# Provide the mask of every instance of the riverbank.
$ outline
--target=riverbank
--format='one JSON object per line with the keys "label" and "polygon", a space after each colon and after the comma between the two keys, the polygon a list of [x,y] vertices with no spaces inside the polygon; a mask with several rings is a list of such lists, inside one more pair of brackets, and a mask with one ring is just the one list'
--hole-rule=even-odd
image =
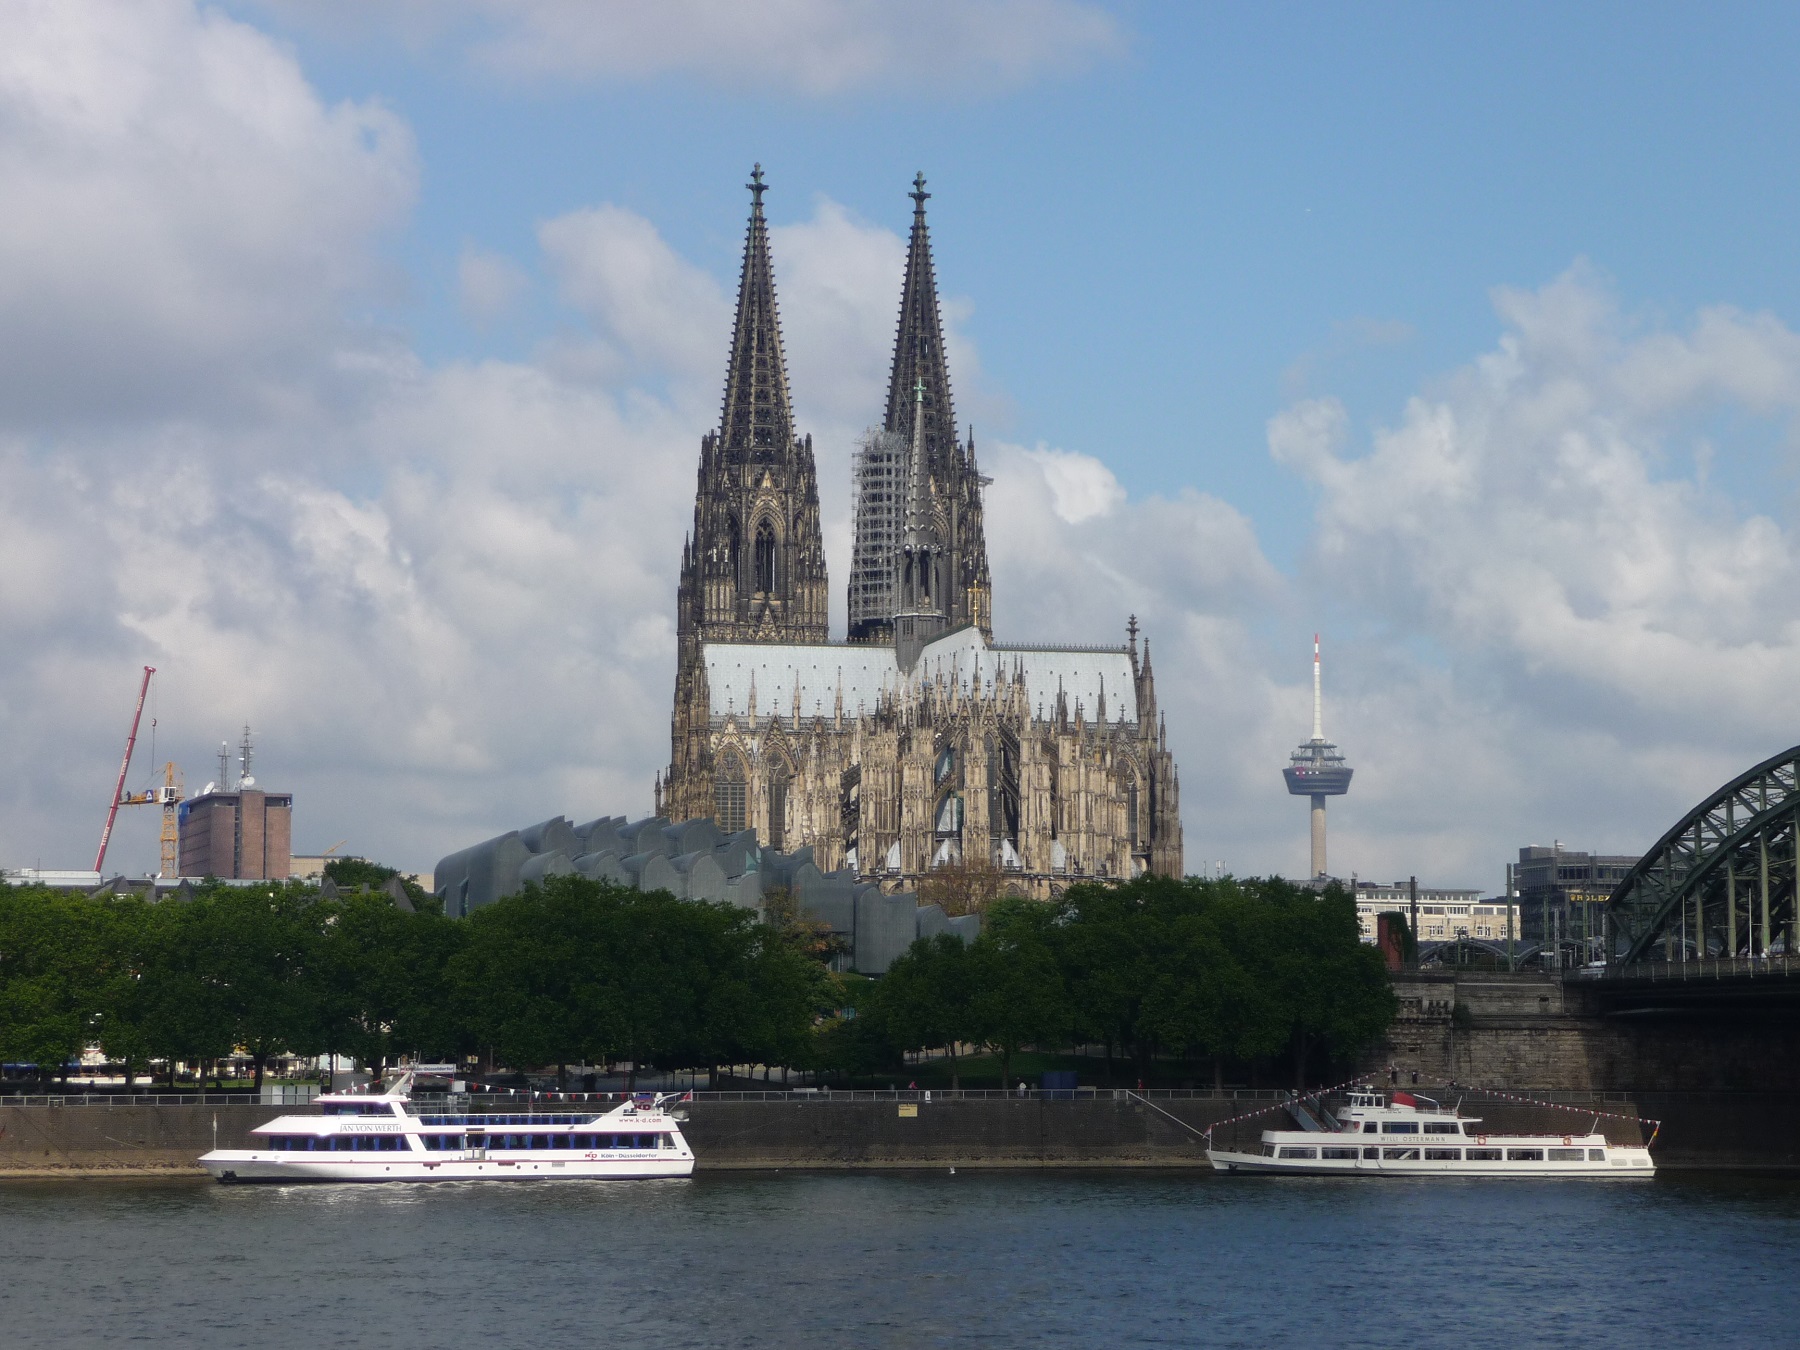
{"label": "riverbank", "polygon": [[[704,1170],[831,1170],[1128,1168],[1140,1169],[1205,1167],[1203,1133],[1211,1127],[1224,1147],[1253,1144],[1261,1130],[1285,1119],[1278,1094],[1137,1093],[1107,1090],[1074,1096],[918,1093],[704,1094],[688,1106],[684,1129]],[[1501,1132],[1584,1132],[1592,1122],[1617,1143],[1641,1143],[1650,1130],[1638,1117],[1662,1120],[1654,1151],[1664,1170],[1800,1171],[1800,1134],[1790,1127],[1800,1100],[1790,1093],[1554,1094],[1557,1105],[1529,1105],[1496,1096],[1437,1090]],[[83,1176],[203,1176],[197,1158],[212,1147],[248,1147],[254,1127],[297,1108],[255,1104],[77,1104],[0,1105],[0,1178]]]}

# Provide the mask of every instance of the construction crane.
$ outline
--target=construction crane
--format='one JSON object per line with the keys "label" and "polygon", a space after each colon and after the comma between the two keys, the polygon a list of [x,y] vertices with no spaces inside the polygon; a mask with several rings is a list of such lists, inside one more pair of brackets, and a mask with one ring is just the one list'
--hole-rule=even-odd
{"label": "construction crane", "polygon": [[155,672],[153,667],[145,666],[132,722],[114,791],[111,800],[97,854],[94,870],[97,874],[103,871],[105,856],[120,805],[126,804],[125,784],[151,679]]}
{"label": "construction crane", "polygon": [[[185,795],[183,782],[179,770],[172,762],[165,762],[163,781],[140,793],[127,792],[125,787],[151,679],[155,672],[154,667],[145,667],[136,709],[113,799],[106,821],[94,870],[101,872],[119,806],[158,805],[162,807],[159,876],[174,877],[178,871],[179,806]],[[152,720],[152,752],[155,748],[155,718]]]}

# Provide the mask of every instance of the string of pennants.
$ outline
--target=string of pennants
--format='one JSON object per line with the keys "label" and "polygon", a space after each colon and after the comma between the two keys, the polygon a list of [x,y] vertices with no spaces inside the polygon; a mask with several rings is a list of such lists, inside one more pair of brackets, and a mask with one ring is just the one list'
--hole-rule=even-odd
{"label": "string of pennants", "polygon": [[1468,1091],[1502,1099],[1510,1102],[1548,1108],[1642,1124],[1650,1124],[1653,1128],[1646,1148],[1653,1144],[1660,1131],[1660,1120],[1619,1113],[1596,1110],[1591,1107],[1544,1101],[1525,1097],[1495,1089],[1469,1088]]}
{"label": "string of pennants", "polygon": [[1203,1132],[1210,1138],[1213,1130],[1288,1108],[1293,1102],[1312,1100],[1361,1085],[1362,1075],[1357,1077],[1334,1086],[1313,1090],[1304,1094],[1281,1099],[1270,1105],[1213,1123]]}
{"label": "string of pennants", "polygon": [[[1500,1098],[1513,1103],[1544,1107],[1650,1125],[1652,1129],[1646,1148],[1653,1145],[1660,1131],[1660,1120],[1529,1098],[1499,1090],[1470,1087],[1466,1091],[1484,1096]],[[1209,1139],[1215,1129],[1286,1109],[1294,1103],[1320,1099],[1328,1095],[1356,1088],[1371,1091],[1380,1090],[1366,1085],[1363,1074],[1334,1086],[1317,1089],[1280,1100],[1270,1105],[1213,1123],[1203,1132]]]}

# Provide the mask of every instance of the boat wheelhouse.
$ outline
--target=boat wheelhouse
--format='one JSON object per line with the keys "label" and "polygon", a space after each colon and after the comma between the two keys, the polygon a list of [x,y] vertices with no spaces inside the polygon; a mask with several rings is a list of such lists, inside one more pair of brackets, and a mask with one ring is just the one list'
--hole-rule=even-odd
{"label": "boat wheelhouse", "polygon": [[316,1098],[319,1114],[281,1116],[253,1129],[250,1149],[214,1149],[198,1161],[222,1182],[388,1181],[604,1179],[609,1180],[687,1177],[696,1161],[681,1132],[677,1116],[663,1109],[669,1094],[635,1096],[604,1112],[439,1112],[417,1106],[409,1097],[412,1075],[407,1072],[384,1091],[333,1093]]}
{"label": "boat wheelhouse", "polygon": [[1598,1117],[1587,1131],[1556,1136],[1489,1132],[1480,1118],[1463,1116],[1455,1107],[1445,1110],[1434,1100],[1401,1091],[1388,1095],[1366,1088],[1349,1092],[1346,1103],[1335,1116],[1321,1106],[1316,1115],[1296,1100],[1289,1108],[1304,1128],[1263,1131],[1260,1153],[1244,1153],[1208,1148],[1207,1155],[1216,1171],[1235,1173],[1378,1176],[1583,1177],[1649,1178],[1655,1169],[1647,1146],[1613,1144],[1598,1128]]}

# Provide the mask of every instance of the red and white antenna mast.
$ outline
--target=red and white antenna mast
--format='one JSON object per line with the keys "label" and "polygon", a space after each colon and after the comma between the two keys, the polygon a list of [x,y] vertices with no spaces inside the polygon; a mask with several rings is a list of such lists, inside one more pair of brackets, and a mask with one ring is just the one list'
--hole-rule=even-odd
{"label": "red and white antenna mast", "polygon": [[98,874],[102,871],[107,850],[119,807],[123,801],[126,780],[136,741],[150,681],[156,669],[146,665],[143,669],[143,675],[132,723],[93,870]]}

